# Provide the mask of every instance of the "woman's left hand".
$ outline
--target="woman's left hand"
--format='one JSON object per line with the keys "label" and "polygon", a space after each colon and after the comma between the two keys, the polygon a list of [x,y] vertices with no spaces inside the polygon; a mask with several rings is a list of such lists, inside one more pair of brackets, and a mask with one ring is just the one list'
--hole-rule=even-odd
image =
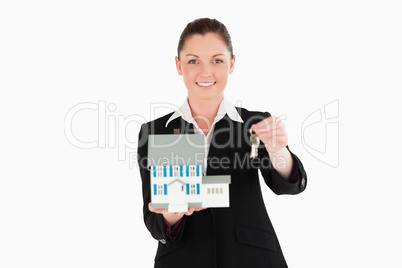
{"label": "woman's left hand", "polygon": [[252,125],[252,129],[264,144],[268,152],[275,153],[286,147],[288,143],[288,138],[285,125],[280,119],[279,117],[275,117],[271,116],[261,121],[254,125]]}

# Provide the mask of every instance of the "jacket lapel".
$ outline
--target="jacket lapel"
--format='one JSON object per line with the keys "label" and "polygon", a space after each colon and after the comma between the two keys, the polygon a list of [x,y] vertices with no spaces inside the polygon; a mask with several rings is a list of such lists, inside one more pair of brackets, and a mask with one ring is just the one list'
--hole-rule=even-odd
{"label": "jacket lapel", "polygon": [[[223,172],[224,174],[228,174],[231,167],[230,161],[233,161],[231,154],[233,150],[234,142],[234,137],[233,135],[237,128],[235,127],[236,123],[231,120],[226,114],[220,121],[215,124],[213,135],[210,146],[207,161],[207,175],[219,175]],[[175,129],[179,129],[179,134],[194,134],[193,124],[189,123],[180,117],[178,117],[169,123],[166,130],[167,134],[174,134]]]}
{"label": "jacket lapel", "polygon": [[207,175],[217,175],[221,174],[224,170],[229,171],[231,162],[230,164],[231,158],[230,156],[232,149],[233,142],[232,144],[233,137],[231,137],[231,131],[233,131],[233,122],[226,114],[220,121],[216,123],[214,131],[209,150],[207,162]]}
{"label": "jacket lapel", "polygon": [[175,134],[175,130],[178,130],[179,134],[194,134],[194,131],[193,124],[189,123],[180,117],[178,117],[169,123],[166,129],[166,134]]}

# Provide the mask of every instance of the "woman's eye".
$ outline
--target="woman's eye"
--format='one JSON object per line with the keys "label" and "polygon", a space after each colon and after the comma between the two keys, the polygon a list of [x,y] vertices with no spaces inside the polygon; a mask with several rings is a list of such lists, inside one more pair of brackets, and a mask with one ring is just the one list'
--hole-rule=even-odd
{"label": "woman's eye", "polygon": [[192,64],[196,64],[198,62],[195,60],[190,60],[189,63]]}
{"label": "woman's eye", "polygon": [[212,63],[222,63],[224,61],[217,59],[212,61],[214,62]]}

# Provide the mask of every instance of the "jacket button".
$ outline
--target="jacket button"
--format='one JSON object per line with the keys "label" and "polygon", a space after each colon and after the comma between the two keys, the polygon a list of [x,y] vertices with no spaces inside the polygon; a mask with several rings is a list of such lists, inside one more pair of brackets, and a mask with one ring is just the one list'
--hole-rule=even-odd
{"label": "jacket button", "polygon": [[159,242],[163,243],[161,244],[166,244],[166,243],[165,239],[159,239]]}

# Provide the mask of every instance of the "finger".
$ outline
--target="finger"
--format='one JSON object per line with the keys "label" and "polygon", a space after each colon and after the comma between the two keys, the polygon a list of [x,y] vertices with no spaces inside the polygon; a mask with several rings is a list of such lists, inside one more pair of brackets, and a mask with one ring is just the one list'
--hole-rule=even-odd
{"label": "finger", "polygon": [[167,209],[156,209],[152,208],[152,204],[150,202],[148,205],[149,210],[152,212],[159,214],[164,214],[162,213],[167,212]]}
{"label": "finger", "polygon": [[188,216],[192,215],[195,209],[194,207],[190,207],[186,213],[184,214]]}
{"label": "finger", "polygon": [[195,208],[195,211],[199,211],[207,209],[206,207],[202,208]]}
{"label": "finger", "polygon": [[272,130],[276,129],[270,126],[265,126],[263,127],[253,127],[252,129],[254,133],[265,132],[274,131]]}
{"label": "finger", "polygon": [[261,127],[254,127],[253,129],[254,131],[263,130],[270,130],[281,129],[285,130],[286,129],[285,125],[281,122],[277,123],[279,124],[273,123],[272,123],[268,125],[264,125]]}
{"label": "finger", "polygon": [[285,136],[279,136],[281,137],[272,138],[268,138],[264,143],[264,145],[272,148],[283,147],[287,145],[288,143],[288,138]]}
{"label": "finger", "polygon": [[271,146],[275,146],[279,145],[280,146],[285,144],[286,145],[288,141],[288,139],[286,135],[274,136],[273,136],[269,134],[265,134],[267,135],[262,135],[261,134],[260,139],[265,145],[265,146],[269,145]]}
{"label": "finger", "polygon": [[259,129],[266,129],[270,130],[277,129],[284,129],[285,127],[285,126],[280,119],[272,120],[264,119],[264,120],[256,124],[251,126],[251,128],[255,131],[257,131]]}
{"label": "finger", "polygon": [[271,144],[269,145],[274,145],[278,144],[280,145],[285,143],[285,142],[287,143],[288,138],[285,136],[274,137],[270,136],[265,136],[260,138],[262,142],[266,145]]}
{"label": "finger", "polygon": [[184,212],[168,212],[166,209],[166,214],[177,215],[184,215]]}
{"label": "finger", "polygon": [[268,117],[262,120],[256,124],[259,127],[266,125],[279,124],[277,123],[281,122],[281,119],[279,117],[271,116],[272,117]]}
{"label": "finger", "polygon": [[286,130],[282,128],[274,128],[272,129],[257,129],[256,128],[255,133],[259,134],[257,133],[278,133],[282,134],[286,132]]}
{"label": "finger", "polygon": [[279,117],[271,117],[267,119],[266,120],[267,124],[270,129],[274,129],[283,128],[284,126],[283,122],[282,121]]}
{"label": "finger", "polygon": [[253,125],[252,126],[253,130],[255,128],[265,128],[270,125],[271,120],[265,119]]}
{"label": "finger", "polygon": [[272,130],[263,129],[259,130],[256,130],[256,132],[257,136],[261,138],[262,137],[267,135],[276,136],[287,135],[287,134],[286,130],[282,129],[274,129]]}

